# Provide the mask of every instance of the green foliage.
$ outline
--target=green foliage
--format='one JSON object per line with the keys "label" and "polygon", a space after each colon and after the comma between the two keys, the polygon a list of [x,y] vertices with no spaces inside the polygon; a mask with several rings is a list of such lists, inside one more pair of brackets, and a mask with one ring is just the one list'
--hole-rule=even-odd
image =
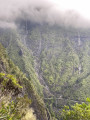
{"label": "green foliage", "polygon": [[[14,88],[18,87],[16,88],[21,88],[23,87],[19,85],[18,82],[14,76],[9,74],[1,73],[0,74],[0,81],[1,85],[5,88],[5,87],[9,87],[9,86],[12,87],[16,87]],[[8,86],[7,86],[7,85],[8,85]]]}
{"label": "green foliage", "polygon": [[[32,83],[31,80],[28,79],[25,74],[24,75],[16,65],[15,67],[15,65],[7,56],[5,52],[5,50],[2,46],[1,44],[0,49],[0,54],[2,55],[2,59],[0,56],[0,83],[1,83],[0,85],[0,89],[2,92],[2,93],[4,96],[8,94],[9,93],[14,93],[12,92],[16,93],[15,92],[18,94],[12,94],[16,96],[12,96],[16,98],[19,93],[23,95],[24,94],[28,94],[29,98],[30,96],[30,101],[33,101],[30,103],[28,105],[28,108],[26,108],[27,106],[26,104],[28,101],[29,100],[28,97],[24,99],[23,97],[15,99],[15,101],[14,101],[16,106],[14,107],[19,107],[17,105],[21,106],[19,108],[21,114],[21,110],[23,114],[24,111],[24,113],[23,120],[27,120],[32,119],[36,120],[35,114],[34,116],[33,113],[35,109],[36,114],[38,119],[45,119],[47,120],[47,115],[44,103],[43,101],[37,93],[35,87]],[[31,109],[30,110],[29,105],[31,104],[34,110]],[[5,98],[6,101],[7,97],[7,95]],[[33,73],[32,71],[32,75],[33,77]],[[40,90],[39,86],[38,87]],[[21,107],[24,106],[23,108]],[[2,52],[3,50],[3,54]],[[23,86],[23,90],[22,88]],[[12,101],[11,99],[10,101]],[[18,99],[18,103],[17,101]],[[18,108],[14,108],[16,109]],[[6,106],[5,107],[6,109]]]}
{"label": "green foliage", "polygon": [[[25,73],[27,77],[31,80],[34,85],[35,89],[38,93],[38,94],[42,96],[43,95],[42,90],[43,92],[43,88],[40,83],[38,79],[38,77],[36,73],[35,74],[34,64],[34,60],[32,55],[31,54],[31,50],[28,50],[26,46],[22,43],[24,43],[24,38],[22,38],[22,37],[18,35],[17,31],[13,30],[12,31],[10,30],[7,31],[6,29],[3,33],[4,34],[0,34],[0,41],[3,45],[4,46],[6,47],[7,52],[9,56],[13,61],[15,64],[16,65],[18,66],[21,71]],[[16,70],[12,71],[15,72],[15,71]]]}
{"label": "green foliage", "polygon": [[[32,50],[33,54],[38,61],[40,67],[38,71],[40,72],[46,84],[49,88],[50,92],[52,93],[57,97],[61,95],[62,97],[63,98],[59,101],[58,102],[58,108],[62,107],[64,104],[68,104],[68,105],[76,103],[74,102],[77,101],[83,101],[89,96],[90,98],[90,91],[89,93],[90,87],[90,42],[90,38],[87,37],[90,35],[90,31],[88,30],[81,30],[71,28],[57,27],[40,26],[36,26],[31,28],[29,32],[29,39],[26,40],[28,47],[29,50]],[[80,35],[81,45],[79,45],[78,38],[78,32]],[[81,70],[79,72],[79,70],[81,66]]]}
{"label": "green foliage", "polygon": [[31,100],[29,100],[27,96],[23,96],[25,97],[18,98],[14,101],[12,101],[6,104],[7,103],[2,102],[0,109],[0,120],[19,120],[25,116],[26,115],[25,110],[22,109],[26,109],[28,105],[29,106],[31,104]]}
{"label": "green foliage", "polygon": [[2,103],[0,110],[0,120],[15,120],[13,119],[17,120],[20,120],[21,116],[22,115],[17,114],[18,112],[17,113],[17,108],[15,107],[15,103],[13,101],[7,105],[4,104],[6,103]]}
{"label": "green foliage", "polygon": [[[36,96],[34,91],[38,92],[41,97],[43,92],[43,87],[40,85],[39,78],[40,77],[44,80],[50,91],[52,93],[57,97],[61,95],[63,99],[57,102],[59,107],[64,104],[72,104],[71,100],[84,101],[90,94],[89,90],[90,88],[90,37],[88,37],[90,34],[90,30],[85,30],[69,28],[59,27],[47,27],[49,26],[45,25],[40,26],[31,26],[29,31],[28,29],[28,35],[24,35],[25,31],[23,29],[23,33],[22,33],[18,35],[18,31],[7,31],[1,32],[0,36],[0,40],[5,47],[10,57],[18,67],[16,68],[10,60],[6,60],[4,55],[1,60],[2,65],[0,66],[1,70],[3,67],[3,72],[6,71],[10,74],[15,74],[16,79],[21,80],[22,80],[24,84],[26,80],[25,87],[27,86],[27,90],[29,94],[34,93],[33,99],[35,100],[36,99],[35,95]],[[80,35],[81,44],[79,46],[78,36],[78,32]],[[23,74],[20,70],[21,70],[23,71],[30,80],[27,80]],[[37,60],[38,70],[35,64]],[[37,75],[37,70],[39,75],[40,72],[40,76]],[[11,70],[9,66],[13,66],[11,68]],[[39,99],[36,100],[39,102]],[[20,69],[19,71],[18,66]]]}
{"label": "green foliage", "polygon": [[80,104],[76,103],[73,107],[72,105],[70,109],[69,106],[65,106],[63,110],[62,109],[62,113],[61,116],[62,114],[62,119],[65,120],[90,120],[90,98],[87,98],[87,99],[89,103],[88,104],[84,103]]}

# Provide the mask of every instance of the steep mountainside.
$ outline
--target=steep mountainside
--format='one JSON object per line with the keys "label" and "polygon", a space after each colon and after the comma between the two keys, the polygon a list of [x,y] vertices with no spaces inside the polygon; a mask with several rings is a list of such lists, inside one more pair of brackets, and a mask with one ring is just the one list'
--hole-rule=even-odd
{"label": "steep mountainside", "polygon": [[0,45],[0,119],[3,120],[34,120],[38,119],[40,120],[44,119],[46,120],[50,119],[50,116],[48,110],[46,109],[43,101],[36,92],[34,87],[31,82],[31,80],[27,79],[25,75],[25,74],[22,73],[18,67],[14,65],[14,64],[8,57],[5,51],[5,50],[1,44]]}
{"label": "steep mountainside", "polygon": [[[74,103],[77,102],[85,101],[86,97],[90,97],[90,91],[89,93],[90,87],[90,30],[84,29],[85,30],[78,29],[61,27],[42,25],[34,25],[28,24],[26,27],[24,21],[19,28],[19,29],[15,31],[11,30],[0,30],[0,41],[4,46],[6,49],[8,54],[13,61],[26,75],[31,81],[39,94],[39,95],[43,97],[53,117],[54,115],[53,111],[57,112],[56,111],[56,108],[61,109],[63,105],[67,104],[69,105]],[[44,97],[43,95],[44,92]]]}
{"label": "steep mountainside", "polygon": [[25,73],[27,73],[27,77],[32,81],[35,87],[38,92],[38,93],[42,94],[42,86],[40,84],[36,74],[33,65],[34,67],[34,63],[33,58],[31,55],[31,51],[25,48],[27,47],[23,44],[22,43],[20,40],[21,40],[17,32],[17,31],[9,29],[3,30],[1,28],[0,33],[0,41],[4,46],[6,49],[9,56],[13,61],[20,69],[21,70]]}

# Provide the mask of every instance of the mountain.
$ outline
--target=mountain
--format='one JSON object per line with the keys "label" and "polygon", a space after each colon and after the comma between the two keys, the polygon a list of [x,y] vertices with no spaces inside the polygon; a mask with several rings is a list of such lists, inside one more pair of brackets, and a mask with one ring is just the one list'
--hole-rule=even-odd
{"label": "mountain", "polygon": [[[50,26],[46,25],[32,24],[28,21],[26,26],[26,21],[20,21],[20,24],[16,30],[10,29],[0,29],[0,41],[6,49],[8,55],[15,65],[19,67],[21,71],[23,71],[26,75],[26,76],[30,81],[33,85],[35,90],[33,91],[37,91],[38,96],[40,96],[44,101],[51,114],[52,117],[56,116],[57,119],[59,119],[60,113],[56,111],[61,110],[64,105],[71,105],[77,102],[83,102],[88,97],[90,97],[90,91],[89,93],[90,87],[90,29],[78,29],[70,27],[59,26]],[[27,82],[26,89],[28,90],[30,83],[28,84]],[[33,95],[30,95],[30,91],[28,91],[28,95],[31,97]],[[42,118],[45,120],[46,118],[45,119],[42,116],[41,120],[42,120]],[[37,109],[36,112],[37,114]]]}
{"label": "mountain", "polygon": [[16,66],[14,64],[11,59],[10,60],[6,53],[5,49],[0,43],[0,119],[3,120],[14,120],[12,119],[19,120],[34,120],[38,119],[41,120],[43,119],[48,120],[48,116],[50,118],[49,112],[48,111],[43,101],[39,96],[35,90],[34,86],[32,85],[31,80],[28,79],[24,73],[20,71],[20,69]]}

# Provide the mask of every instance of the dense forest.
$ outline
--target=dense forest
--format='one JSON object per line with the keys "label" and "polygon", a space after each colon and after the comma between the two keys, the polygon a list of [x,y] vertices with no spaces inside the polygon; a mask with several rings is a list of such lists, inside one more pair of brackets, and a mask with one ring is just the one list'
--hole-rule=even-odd
{"label": "dense forest", "polygon": [[[90,29],[78,29],[70,27],[54,26],[32,24],[28,22],[26,27],[26,21],[20,21],[20,25],[19,25],[17,30],[9,29],[0,29],[0,41],[2,45],[0,45],[0,83],[2,94],[6,91],[8,92],[4,96],[6,99],[9,91],[10,91],[10,97],[8,101],[13,101],[6,105],[0,102],[2,109],[0,109],[0,116],[3,120],[2,115],[8,117],[4,120],[16,120],[20,119],[25,120],[35,120],[33,119],[42,120],[90,120],[90,103],[89,105],[90,89]],[[27,106],[27,114],[23,112],[24,105]],[[33,118],[25,117],[31,113]],[[22,114],[21,112],[19,117],[18,115],[22,108]],[[8,89],[8,83],[11,86]],[[25,104],[21,105],[23,100]],[[23,107],[19,108],[18,104]],[[17,113],[17,118],[14,117]],[[9,108],[12,111],[8,111]],[[86,97],[87,99],[88,102],[86,102]],[[4,47],[3,49],[2,44]],[[18,99],[18,101],[15,100]]]}
{"label": "dense forest", "polygon": [[43,101],[37,93],[30,79],[28,79],[24,73],[20,71],[20,69],[13,63],[11,59],[7,56],[5,48],[0,44],[0,120],[34,120],[38,119],[41,120],[43,119],[48,120],[48,115],[50,119],[50,116],[48,110],[45,106],[44,102]]}

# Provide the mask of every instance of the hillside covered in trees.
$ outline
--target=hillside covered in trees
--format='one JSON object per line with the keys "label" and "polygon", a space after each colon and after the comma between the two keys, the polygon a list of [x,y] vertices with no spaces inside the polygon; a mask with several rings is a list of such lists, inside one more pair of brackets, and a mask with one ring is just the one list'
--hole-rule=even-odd
{"label": "hillside covered in trees", "polygon": [[43,119],[48,120],[48,116],[50,120],[51,119],[48,111],[45,106],[44,102],[43,101],[38,94],[35,89],[35,88],[32,83],[30,79],[28,79],[24,73],[20,71],[20,69],[13,63],[11,59],[7,56],[5,48],[0,44],[0,120],[37,120],[37,119],[41,120]]}
{"label": "hillside covered in trees", "polygon": [[[90,44],[90,30],[88,29],[78,29],[70,27],[62,27],[44,25],[32,24],[28,21],[26,27],[26,21],[20,21],[20,25],[19,25],[17,30],[9,29],[0,29],[0,42],[2,43],[6,50],[8,55],[17,67],[18,66],[21,71],[26,75],[27,79],[29,79],[27,83],[25,79],[25,81],[22,82],[26,82],[23,84],[28,84],[24,87],[28,90],[28,96],[33,99],[32,94],[31,95],[29,90],[31,85],[32,84],[34,88],[34,91],[37,91],[38,96],[42,98],[45,103],[45,106],[48,108],[50,112],[52,117],[56,117],[59,120],[60,118],[61,113],[60,113],[56,111],[61,111],[64,105],[68,105],[70,106],[76,103],[77,102],[78,103],[85,102],[87,97],[90,97]],[[38,112],[39,117],[39,113],[37,107],[37,103],[33,104],[36,110],[36,114]],[[14,74],[14,72],[10,72],[9,74]],[[38,119],[42,120],[42,117]],[[40,99],[37,96],[36,98]]]}

